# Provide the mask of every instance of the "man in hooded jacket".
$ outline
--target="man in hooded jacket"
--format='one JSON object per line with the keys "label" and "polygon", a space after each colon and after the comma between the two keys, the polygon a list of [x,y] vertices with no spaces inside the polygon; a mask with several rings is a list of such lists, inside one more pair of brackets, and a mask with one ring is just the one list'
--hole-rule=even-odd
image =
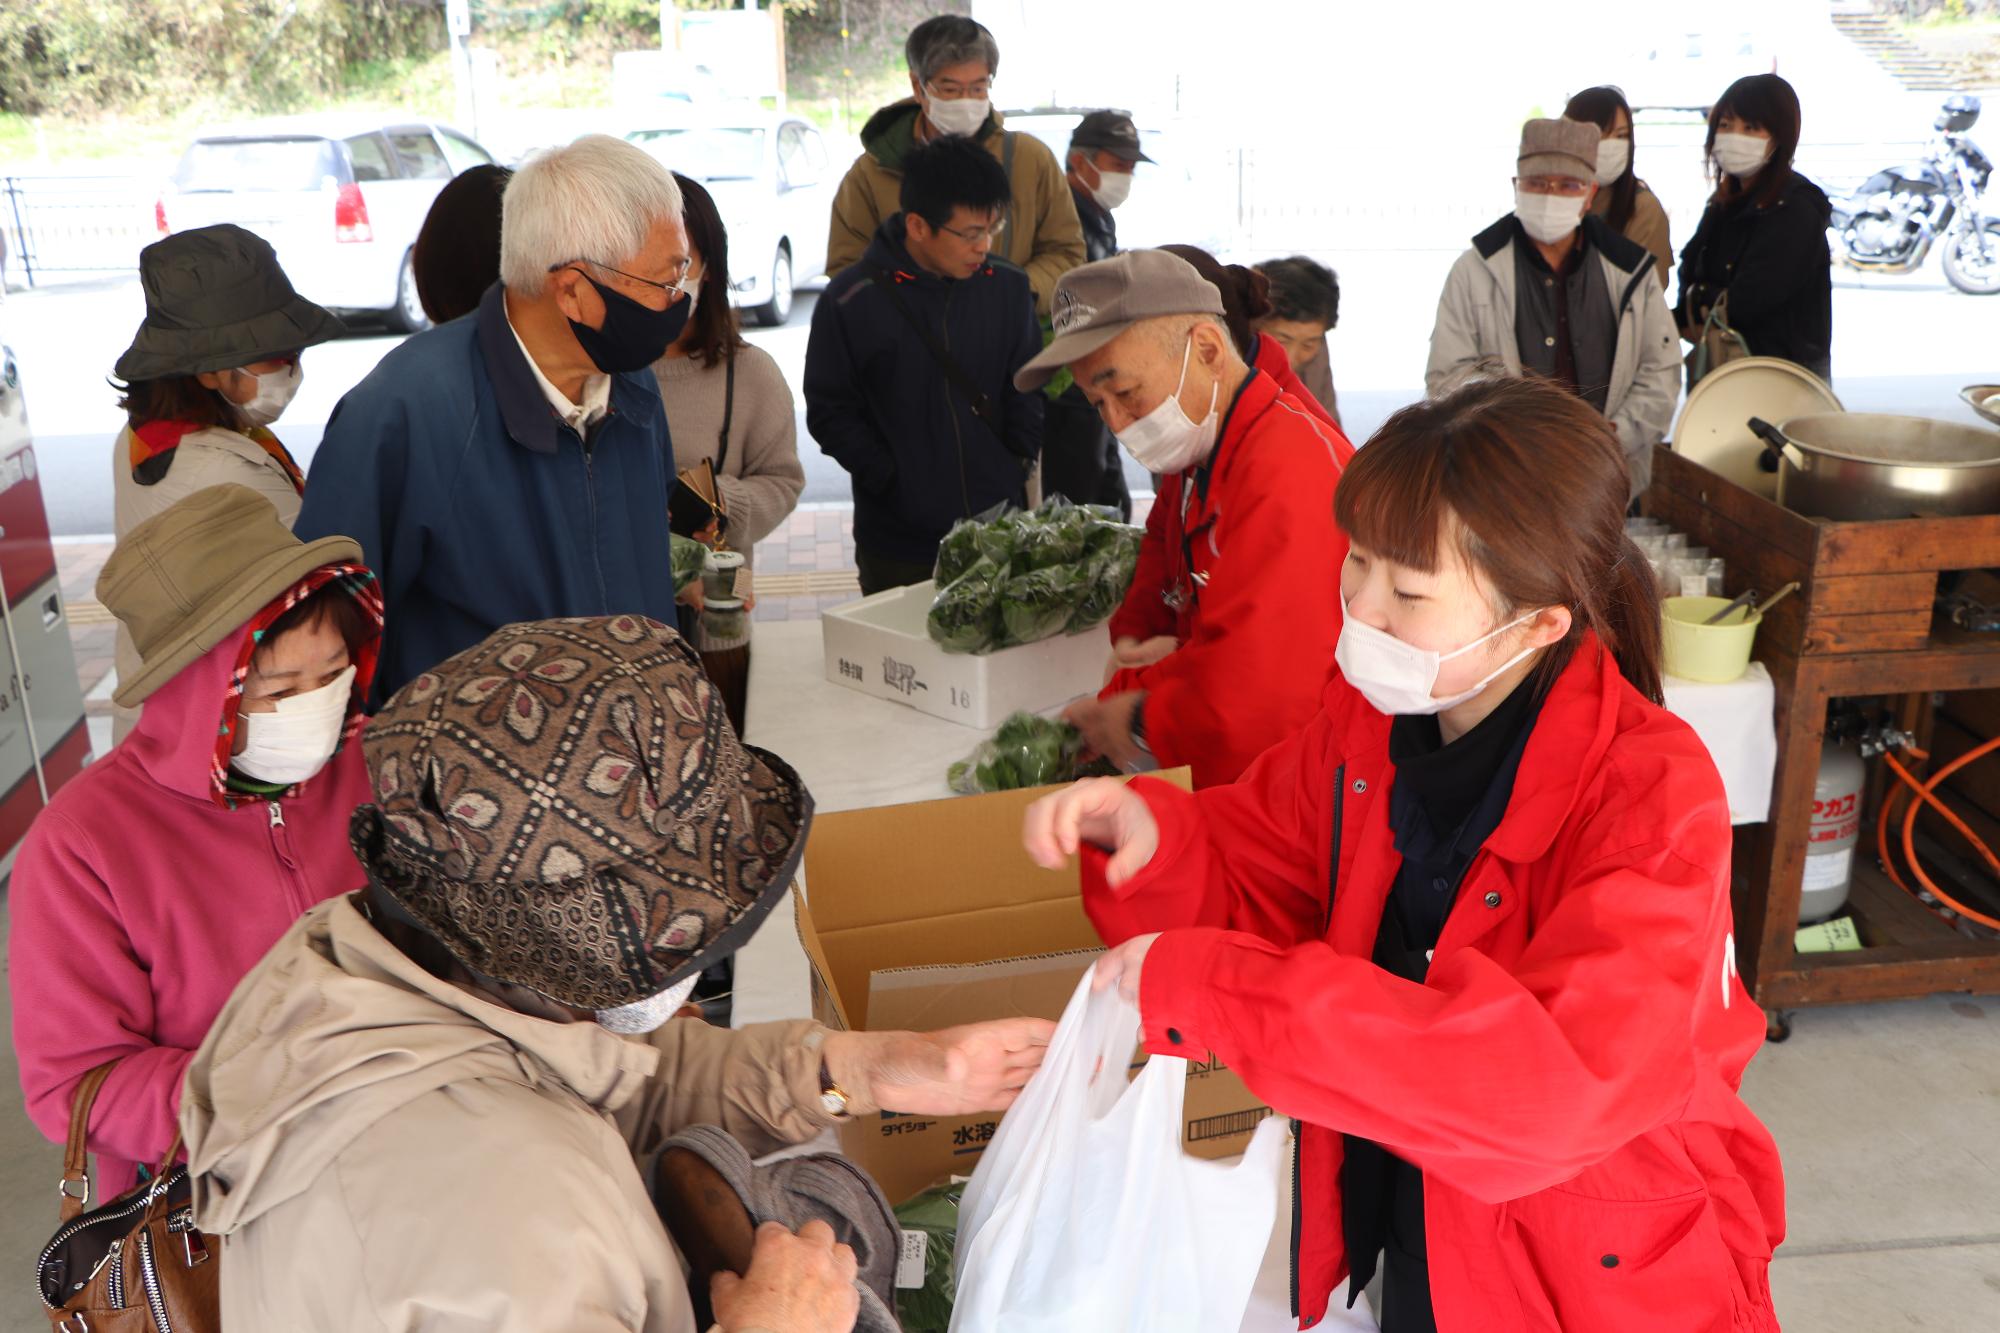
{"label": "man in hooded jacket", "polygon": [[997,43],[986,27],[966,17],[941,15],[917,25],[905,44],[913,96],[877,110],[861,130],[862,151],[843,178],[832,207],[826,269],[832,275],[862,260],[880,225],[899,209],[900,179],[910,151],[947,134],[966,137],[993,155],[1008,176],[1012,199],[996,236],[994,255],[1027,272],[1039,313],[1046,318],[1056,279],[1086,259],[1085,238],[1063,169],[1047,146],[1031,135],[1007,130],[990,97],[999,58]]}

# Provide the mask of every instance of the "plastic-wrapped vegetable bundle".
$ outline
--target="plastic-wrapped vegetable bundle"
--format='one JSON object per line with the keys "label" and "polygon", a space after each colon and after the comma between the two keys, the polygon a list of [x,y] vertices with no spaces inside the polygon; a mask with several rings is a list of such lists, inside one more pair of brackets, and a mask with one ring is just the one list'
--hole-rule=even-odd
{"label": "plastic-wrapped vegetable bundle", "polygon": [[977,654],[997,644],[1003,633],[999,604],[1000,591],[1006,579],[1005,568],[982,556],[952,583],[938,591],[930,609],[928,623],[930,637],[948,652]]}
{"label": "plastic-wrapped vegetable bundle", "polygon": [[897,1290],[897,1313],[905,1333],[947,1333],[955,1293],[953,1272],[959,1208],[965,1184],[964,1179],[955,1178],[911,1198],[894,1210],[900,1227],[906,1233],[920,1233],[925,1236],[923,1286]]}
{"label": "plastic-wrapped vegetable bundle", "polygon": [[1038,642],[1063,631],[1090,584],[1090,572],[1079,564],[1032,570],[1008,579],[999,591],[998,607],[1003,629],[1000,646],[1013,646]]}
{"label": "plastic-wrapped vegetable bundle", "polygon": [[677,594],[702,573],[709,548],[699,541],[673,533],[670,537],[670,561],[675,590]]}
{"label": "plastic-wrapped vegetable bundle", "polygon": [[1078,776],[1078,762],[1084,746],[1080,733],[1065,722],[1019,711],[1006,719],[992,738],[979,744],[966,759],[949,766],[947,783],[954,792],[965,795],[1049,785],[1069,781]]}
{"label": "plastic-wrapped vegetable bundle", "polygon": [[1062,497],[1053,497],[1018,526],[1016,544],[1016,569],[1039,570],[1073,564],[1084,555],[1092,524],[1088,511],[1075,506]]}
{"label": "plastic-wrapped vegetable bundle", "polygon": [[955,523],[940,544],[934,574],[937,588],[947,587],[961,577],[981,555],[976,541],[980,522],[976,519],[961,519]]}

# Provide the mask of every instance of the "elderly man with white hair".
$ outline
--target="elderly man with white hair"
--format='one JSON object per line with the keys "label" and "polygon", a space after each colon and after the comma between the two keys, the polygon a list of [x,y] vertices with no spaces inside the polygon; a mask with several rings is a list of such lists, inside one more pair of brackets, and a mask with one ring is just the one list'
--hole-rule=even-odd
{"label": "elderly man with white hair", "polygon": [[487,292],[474,315],[415,336],[393,351],[337,405],[311,466],[296,532],[305,540],[336,534],[354,538],[380,579],[388,624],[371,704],[377,706],[409,679],[507,624],[553,617],[637,613],[673,624],[675,606],[666,515],[675,470],[667,422],[651,367],[687,323],[690,256],[679,189],[667,170],[637,146],[593,134],[533,157],[516,172],[504,197],[500,282]]}

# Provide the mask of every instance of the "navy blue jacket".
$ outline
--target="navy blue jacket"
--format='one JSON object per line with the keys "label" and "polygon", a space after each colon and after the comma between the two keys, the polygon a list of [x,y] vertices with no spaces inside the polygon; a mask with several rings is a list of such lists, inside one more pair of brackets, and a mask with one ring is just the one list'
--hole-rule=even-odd
{"label": "navy blue jacket", "polygon": [[[1025,479],[1041,444],[1042,396],[1013,389],[1012,374],[1042,349],[1032,290],[1025,272],[996,259],[965,280],[942,280],[918,266],[905,248],[902,213],[883,221],[862,261],[835,276],[814,310],[804,375],[808,430],[824,451],[852,475],[857,546],[876,556],[912,563],[932,563],[938,543],[955,521],[1005,502],[1025,503]],[[933,328],[938,338],[997,407],[997,432],[973,414],[967,395],[951,384],[921,337],[877,284],[876,268],[888,272],[906,306]]]}
{"label": "navy blue jacket", "polygon": [[675,472],[665,412],[651,370],[612,376],[609,412],[582,438],[555,416],[507,322],[500,286],[492,287],[475,313],[404,341],[337,405],[312,464],[295,533],[306,540],[337,534],[357,539],[385,594],[386,630],[370,705],[377,708],[405,682],[509,623],[554,617],[637,613],[676,623],[666,504]]}

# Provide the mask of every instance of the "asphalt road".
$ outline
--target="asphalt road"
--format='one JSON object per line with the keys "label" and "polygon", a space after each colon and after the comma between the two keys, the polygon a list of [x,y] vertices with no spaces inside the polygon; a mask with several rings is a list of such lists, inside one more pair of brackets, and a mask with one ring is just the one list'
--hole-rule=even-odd
{"label": "asphalt road", "polygon": [[[21,369],[53,531],[58,535],[95,535],[112,531],[112,445],[123,422],[107,377],[144,313],[136,278],[122,275],[11,293],[0,307],[0,335],[13,348]],[[2000,297],[1971,298],[1950,290],[1932,268],[1911,278],[1890,280],[1836,275],[1834,384],[1849,410],[1893,411],[1978,422],[1955,396],[1966,383],[2000,382]],[[1421,395],[1421,377],[1436,295],[1454,252],[1376,250],[1321,253],[1341,276],[1343,324],[1333,335],[1333,360],[1344,422],[1355,440],[1364,440],[1391,412]],[[335,403],[399,341],[399,337],[366,328],[307,353],[305,383],[277,431],[307,466]],[[805,429],[800,385],[814,294],[802,292],[789,325],[746,333],[775,357],[800,401],[800,450],[807,477],[805,502],[844,502],[850,498],[846,475],[814,446]],[[1143,471],[1127,465],[1135,490],[1150,487]]]}

